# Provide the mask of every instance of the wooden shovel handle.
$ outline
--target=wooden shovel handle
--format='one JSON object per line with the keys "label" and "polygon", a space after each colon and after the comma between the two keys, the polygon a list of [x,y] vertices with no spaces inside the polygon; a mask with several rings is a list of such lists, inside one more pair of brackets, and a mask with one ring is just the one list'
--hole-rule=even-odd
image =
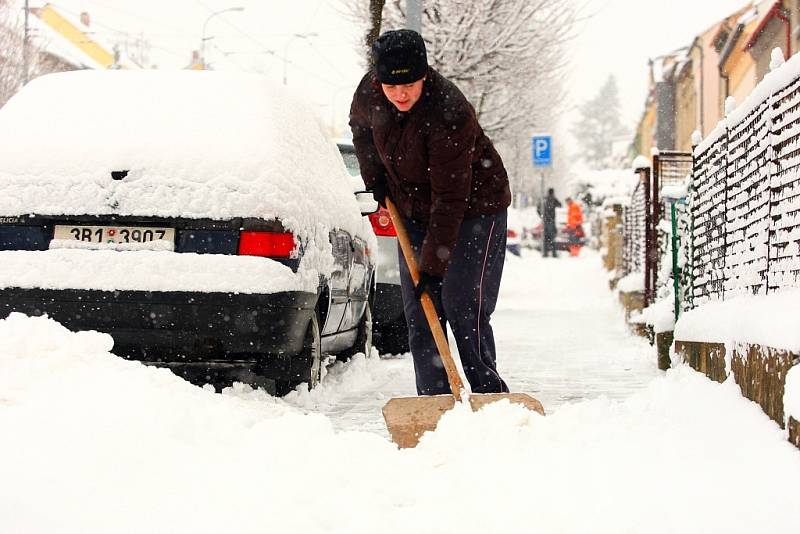
{"label": "wooden shovel handle", "polygon": [[[461,392],[464,388],[463,382],[450,352],[446,336],[441,326],[435,306],[426,290],[422,295],[420,301],[438,350],[442,359],[452,393],[457,401],[461,401]],[[415,287],[419,282],[419,271],[415,255],[401,216],[392,201],[387,197],[385,201],[395,227],[402,251]]]}

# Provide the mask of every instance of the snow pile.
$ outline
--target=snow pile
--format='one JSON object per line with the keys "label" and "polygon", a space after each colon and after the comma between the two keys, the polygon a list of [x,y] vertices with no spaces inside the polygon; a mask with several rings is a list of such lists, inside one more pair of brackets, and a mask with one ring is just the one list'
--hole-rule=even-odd
{"label": "snow pile", "polygon": [[638,155],[635,159],[632,164],[632,170],[635,172],[641,169],[649,169],[651,163],[649,159],[642,155]]}
{"label": "snow pile", "polygon": [[629,293],[629,292],[644,291],[644,273],[640,271],[636,271],[631,273],[630,273],[619,280],[617,285],[617,289],[622,292]]}
{"label": "snow pile", "polygon": [[[327,417],[302,412],[261,392],[238,386],[219,395],[190,385],[167,372],[109,355],[110,337],[94,333],[72,334],[50,320],[16,315],[0,322],[0,474],[0,531],[21,533],[234,532],[245,534],[269,531],[366,533],[511,532],[619,533],[722,532],[737,534],[759,531],[766,515],[770,517],[770,532],[792,534],[800,520],[793,484],[800,476],[800,457],[757,406],[742,399],[735,384],[715,384],[687,368],[675,369],[623,403],[603,398],[564,406],[558,413],[544,417],[502,402],[474,414],[460,407],[444,415],[437,433],[426,435],[417,449],[400,451],[378,434],[334,431]],[[470,488],[490,488],[480,494],[481,513],[464,513],[464,490]],[[731,465],[752,467],[732,471]]]}
{"label": "snow pile", "polygon": [[675,327],[675,339],[685,341],[758,344],[777,349],[783,349],[800,354],[800,289],[787,289],[780,292],[767,295],[746,295],[723,301],[711,301],[682,314]]}
{"label": "snow pile", "polygon": [[[289,230],[305,232],[318,225],[344,229],[352,234],[369,235],[351,194],[349,178],[335,145],[324,136],[321,123],[307,103],[288,94],[284,88],[258,75],[204,71],[117,71],[82,71],[53,74],[35,79],[0,109],[0,214],[8,216],[27,214],[109,214],[224,219],[239,217],[281,218]],[[113,181],[110,172],[128,170],[126,178]]]}
{"label": "snow pile", "polygon": [[642,316],[645,322],[653,327],[655,333],[668,332],[673,331],[675,323],[674,310],[674,301],[670,298],[661,298],[646,308],[642,312]]}

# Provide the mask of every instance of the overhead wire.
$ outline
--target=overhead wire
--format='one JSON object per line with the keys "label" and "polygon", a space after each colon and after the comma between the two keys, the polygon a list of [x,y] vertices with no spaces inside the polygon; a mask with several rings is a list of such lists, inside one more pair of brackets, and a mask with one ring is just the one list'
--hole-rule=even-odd
{"label": "overhead wire", "polygon": [[[120,30],[102,22],[93,21],[91,26],[96,27],[104,28],[108,31],[126,37],[132,34],[128,31]],[[179,58],[186,59],[187,55],[165,47],[148,42],[148,43],[152,48],[157,49]],[[51,1],[50,5],[65,13],[66,13],[75,18],[79,18],[80,14],[60,4],[52,3]],[[124,12],[124,10],[119,10]]]}
{"label": "overhead wire", "polygon": [[[261,41],[228,20],[224,18],[220,19],[228,26],[258,45],[264,51],[270,50],[269,54],[297,68],[307,74],[333,86],[337,86],[337,83],[313,71],[302,66],[302,65],[292,61],[276,51],[273,51]],[[207,11],[213,13],[214,11],[201,0],[195,0],[196,3]]]}

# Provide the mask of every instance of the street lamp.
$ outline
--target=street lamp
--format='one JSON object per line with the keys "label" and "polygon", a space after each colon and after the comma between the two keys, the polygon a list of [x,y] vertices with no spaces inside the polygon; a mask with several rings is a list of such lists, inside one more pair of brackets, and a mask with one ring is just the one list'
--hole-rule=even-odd
{"label": "street lamp", "polygon": [[206,33],[206,29],[209,22],[212,18],[223,13],[230,12],[240,12],[244,11],[244,7],[232,7],[214,12],[208,16],[203,25],[201,40],[201,59],[204,70],[206,67],[205,45],[206,39],[211,39],[205,37]]}
{"label": "street lamp", "polygon": [[287,75],[288,51],[290,43],[296,38],[306,39],[310,37],[315,37],[319,35],[314,32],[309,33],[296,33],[291,36],[287,41],[284,51],[283,62],[283,84],[287,86]]}

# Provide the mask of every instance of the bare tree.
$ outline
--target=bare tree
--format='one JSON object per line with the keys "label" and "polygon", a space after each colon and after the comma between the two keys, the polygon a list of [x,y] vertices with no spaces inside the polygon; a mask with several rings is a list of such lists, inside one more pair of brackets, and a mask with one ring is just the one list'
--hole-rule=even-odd
{"label": "bare tree", "polygon": [[9,0],[0,0],[0,106],[4,105],[11,96],[18,91],[24,82],[25,75],[24,71],[25,67],[23,52],[24,29],[21,14]]}
{"label": "bare tree", "polygon": [[47,43],[43,38],[34,31],[30,31],[27,46],[25,44],[24,11],[20,2],[13,0],[0,0],[0,108],[24,85],[25,81],[47,73],[76,69],[76,67],[62,59],[49,53],[45,50]]}
{"label": "bare tree", "polygon": [[368,12],[369,18],[369,25],[364,42],[366,49],[365,57],[367,58],[367,62],[369,65],[371,50],[373,44],[380,34],[381,30],[385,0],[369,0]]}

